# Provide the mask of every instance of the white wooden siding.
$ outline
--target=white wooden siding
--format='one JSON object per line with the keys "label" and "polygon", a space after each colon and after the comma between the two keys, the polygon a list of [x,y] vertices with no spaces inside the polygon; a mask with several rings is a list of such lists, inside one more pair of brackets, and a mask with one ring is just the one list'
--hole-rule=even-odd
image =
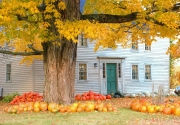
{"label": "white wooden siding", "polygon": [[[20,56],[8,56],[8,59],[4,59],[2,54],[0,54],[0,59],[1,57],[0,64],[0,87],[4,88],[3,89],[3,95],[11,94],[12,93],[17,92],[21,94],[25,92],[32,91],[32,66],[27,66],[24,64],[20,65],[20,60],[23,58]],[[12,81],[10,82],[6,82],[6,62],[11,63],[11,77]]]}
{"label": "white wooden siding", "polygon": [[[145,47],[144,44],[139,44],[139,48],[138,52],[132,52],[130,48],[123,49],[119,44],[116,50],[109,49],[101,50],[94,52],[94,43],[88,41],[88,47],[78,47],[77,54],[76,72],[75,87],[74,85],[75,90],[75,94],[80,93],[86,92],[90,90],[101,93],[105,93],[107,87],[106,79],[102,79],[102,63],[122,63],[122,78],[117,80],[119,89],[121,88],[124,93],[136,93],[142,91],[152,91],[152,82],[155,86],[155,91],[157,91],[159,85],[163,84],[166,92],[169,90],[169,55],[166,55],[167,48],[169,47],[169,38],[163,39],[157,38],[157,42],[152,43],[151,51],[145,51]],[[27,66],[23,65],[19,65],[19,60],[20,62],[21,57],[17,56],[11,58],[12,66],[12,83],[5,83],[5,63],[0,62],[0,87],[4,87],[4,94],[12,93],[17,91],[17,92],[21,93],[29,91],[34,91],[42,93],[43,92],[44,80],[43,62],[39,60],[36,60],[33,65]],[[84,62],[88,64],[88,76],[87,81],[78,81],[78,62]],[[131,65],[136,63],[139,67],[139,81],[131,81]],[[145,81],[144,70],[145,72],[144,65],[150,63],[152,72],[151,71],[152,81]],[[98,56],[105,57],[119,57],[119,59],[103,59],[103,61],[98,58]],[[94,63],[98,63],[97,67],[94,67]]]}
{"label": "white wooden siding", "polygon": [[43,61],[41,60],[35,60],[34,63],[34,72],[33,70],[34,74],[34,91],[36,92],[43,93],[44,83],[44,74]]}
{"label": "white wooden siding", "polygon": [[[165,91],[169,91],[169,55],[166,54],[167,49],[169,46],[169,39],[167,38],[163,39],[159,38],[157,38],[157,42],[152,43],[151,47],[151,51],[145,51],[145,45],[143,44],[139,44],[138,47],[139,47],[138,52],[134,52],[129,48],[123,49],[119,44],[117,49],[116,50],[108,49],[102,49],[96,52],[94,52],[94,43],[88,43],[88,47],[86,48],[80,48],[79,46],[77,53],[77,61],[81,61],[88,62],[89,67],[88,68],[88,73],[92,73],[93,74],[88,74],[88,81],[82,83],[77,80],[77,73],[76,75],[75,88],[75,92],[78,93],[82,93],[88,90],[92,90],[98,92],[104,93],[102,89],[106,89],[106,79],[102,79],[102,67],[97,58],[98,56],[111,57],[127,57],[123,60],[122,67],[122,83],[121,83],[124,87],[122,91],[125,93],[136,93],[142,91],[152,91],[152,83],[156,84],[155,85],[155,91],[157,91],[159,86],[159,85],[163,84],[165,89]],[[132,81],[131,78],[131,65],[133,64],[138,64],[139,71],[139,80],[137,81]],[[144,65],[145,65],[150,63],[152,72],[151,71],[152,80],[150,81],[145,81]],[[103,62],[111,63],[115,62],[117,61],[111,59],[107,59]],[[98,63],[98,67],[94,68],[93,62],[94,63]],[[119,58],[119,62],[121,62],[120,60]],[[101,77],[100,79],[98,78]]]}

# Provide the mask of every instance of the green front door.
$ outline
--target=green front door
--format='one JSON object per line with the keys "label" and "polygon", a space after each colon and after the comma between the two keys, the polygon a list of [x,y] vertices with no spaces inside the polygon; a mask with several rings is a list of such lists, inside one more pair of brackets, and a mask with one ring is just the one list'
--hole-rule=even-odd
{"label": "green front door", "polygon": [[114,63],[107,63],[106,67],[107,71],[107,94],[110,94],[111,92],[115,93],[117,91],[117,87],[116,72],[116,64]]}

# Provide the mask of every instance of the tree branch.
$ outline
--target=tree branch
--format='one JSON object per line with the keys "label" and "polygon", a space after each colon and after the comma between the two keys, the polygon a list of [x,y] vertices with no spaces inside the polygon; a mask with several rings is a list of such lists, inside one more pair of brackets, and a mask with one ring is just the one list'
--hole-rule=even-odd
{"label": "tree branch", "polygon": [[43,53],[43,51],[35,52],[16,52],[8,51],[0,49],[0,53],[14,55],[18,55],[25,56],[38,55],[42,55]]}
{"label": "tree branch", "polygon": [[[136,12],[126,15],[118,15],[102,14],[93,14],[81,15],[80,19],[83,20],[87,20],[92,21],[90,22],[96,21],[100,23],[118,23],[131,22],[137,19],[138,19],[138,12]],[[156,21],[156,20],[149,17],[148,16],[148,15],[157,11],[160,11],[158,10],[153,10],[147,13],[147,17],[145,19],[148,21],[153,20],[155,24],[161,25],[165,25],[160,22]],[[179,12],[180,11],[179,7],[180,9],[180,3],[176,3],[178,4],[174,4],[174,6],[169,10],[164,11],[164,12],[173,11]]]}
{"label": "tree branch", "polygon": [[98,21],[100,23],[120,23],[129,22],[134,20],[137,19],[137,12],[133,13],[132,13],[128,15],[121,16],[117,15],[103,14],[95,14],[81,15],[81,20],[84,20],[88,19],[90,21]]}
{"label": "tree branch", "polygon": [[180,4],[180,3],[176,3],[175,5],[174,3],[174,7],[170,10],[175,11],[179,12]]}
{"label": "tree branch", "polygon": [[28,16],[26,16],[24,17],[18,14],[16,14],[17,18],[20,22],[20,20],[28,21],[26,22],[37,24],[38,22],[39,21],[34,21],[28,20]]}
{"label": "tree branch", "polygon": [[28,48],[29,48],[35,52],[37,53],[42,52],[38,50],[33,47],[33,44],[28,44]]}

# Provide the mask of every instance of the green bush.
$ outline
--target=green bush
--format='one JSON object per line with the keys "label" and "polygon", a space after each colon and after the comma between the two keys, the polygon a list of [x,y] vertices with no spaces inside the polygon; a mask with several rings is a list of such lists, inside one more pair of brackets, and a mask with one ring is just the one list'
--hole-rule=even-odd
{"label": "green bush", "polygon": [[15,96],[19,96],[19,95],[16,91],[15,93],[6,95],[7,96],[3,97],[2,102],[11,102],[12,100]]}

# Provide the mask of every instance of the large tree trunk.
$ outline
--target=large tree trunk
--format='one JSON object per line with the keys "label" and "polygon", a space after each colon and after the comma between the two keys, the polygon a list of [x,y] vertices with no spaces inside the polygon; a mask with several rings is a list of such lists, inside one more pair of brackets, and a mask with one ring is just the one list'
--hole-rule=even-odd
{"label": "large tree trunk", "polygon": [[[57,38],[57,40],[60,44],[60,46],[57,44],[52,43],[52,41],[48,41],[43,43],[42,46],[43,44],[44,56],[43,54],[44,62],[45,82],[43,97],[44,95],[44,101],[49,102],[53,102],[65,104],[69,104],[73,102],[74,100],[74,92],[75,72],[77,48],[77,44],[72,42],[71,40],[69,41],[64,38],[60,38],[62,39]],[[68,21],[73,21],[74,19],[79,20],[80,15],[79,14],[79,1],[77,0],[62,0],[66,5],[66,9],[62,11],[63,10],[58,10],[61,14],[61,18],[63,21],[70,20]],[[48,20],[44,20],[47,21],[52,25],[48,28],[50,33],[56,35],[56,36],[60,35],[57,30],[56,26],[54,23],[55,19],[52,19]],[[58,0],[54,4],[58,5],[56,4],[60,1]]]}
{"label": "large tree trunk", "polygon": [[43,45],[44,49],[44,64],[45,78],[44,97],[44,101],[49,102],[54,102],[58,103],[69,104],[73,102],[74,100],[74,88],[75,76],[76,56],[77,45],[75,43],[64,40],[62,45],[60,47],[57,45],[50,43],[46,43]]}

